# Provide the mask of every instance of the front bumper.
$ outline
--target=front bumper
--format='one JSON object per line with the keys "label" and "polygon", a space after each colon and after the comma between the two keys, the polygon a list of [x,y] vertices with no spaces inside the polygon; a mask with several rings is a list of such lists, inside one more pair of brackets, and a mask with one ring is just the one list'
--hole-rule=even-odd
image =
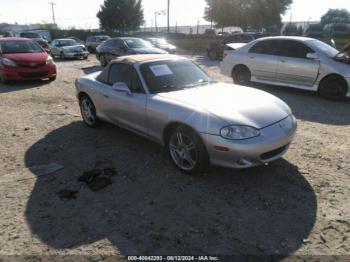
{"label": "front bumper", "polygon": [[3,75],[5,80],[11,81],[30,80],[34,80],[45,79],[55,77],[57,73],[55,64],[47,64],[49,65],[45,65],[34,68],[18,66],[19,67],[10,67],[4,66],[1,70],[1,74]]}
{"label": "front bumper", "polygon": [[[269,163],[280,158],[288,151],[289,147],[295,136],[297,125],[296,120],[294,116],[289,116],[289,117],[271,126],[264,128],[260,130],[261,134],[259,137],[243,140],[228,140],[216,135],[202,134],[201,135],[208,152],[211,164],[224,167],[240,169],[249,168]],[[284,124],[289,118],[292,122],[292,125],[287,128]]]}
{"label": "front bumper", "polygon": [[64,52],[65,57],[68,58],[79,58],[88,57],[89,53],[88,51],[85,51],[81,52]]}

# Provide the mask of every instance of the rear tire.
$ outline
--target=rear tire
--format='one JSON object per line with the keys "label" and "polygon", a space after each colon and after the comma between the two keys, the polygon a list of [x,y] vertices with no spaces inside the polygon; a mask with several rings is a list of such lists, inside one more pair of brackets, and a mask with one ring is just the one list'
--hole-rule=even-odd
{"label": "rear tire", "polygon": [[245,66],[238,66],[233,69],[232,76],[234,83],[240,85],[249,86],[251,83],[251,73],[249,69]]}
{"label": "rear tire", "polygon": [[98,118],[96,113],[96,109],[92,101],[87,95],[84,95],[80,97],[79,102],[81,113],[83,120],[86,125],[91,128],[95,128],[99,126],[100,122]]}
{"label": "rear tire", "polygon": [[209,158],[205,146],[202,141],[198,134],[188,127],[180,126],[172,131],[166,144],[168,153],[174,165],[183,172],[190,174],[196,174],[201,173],[207,168],[209,163]]}
{"label": "rear tire", "polygon": [[341,76],[333,75],[335,76],[330,76],[326,78],[320,83],[318,93],[319,91],[319,95],[327,99],[332,100],[341,100],[345,98],[348,91],[348,86],[346,81]]}

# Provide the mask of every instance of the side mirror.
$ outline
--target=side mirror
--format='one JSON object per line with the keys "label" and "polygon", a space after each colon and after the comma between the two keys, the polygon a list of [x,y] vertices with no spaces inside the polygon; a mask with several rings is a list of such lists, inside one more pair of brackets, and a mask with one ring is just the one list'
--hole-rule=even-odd
{"label": "side mirror", "polygon": [[306,57],[309,59],[316,60],[320,59],[319,58],[319,56],[315,53],[308,53]]}
{"label": "side mirror", "polygon": [[115,82],[117,83],[113,84],[112,89],[117,92],[123,92],[129,95],[131,95],[131,92],[129,88],[126,83],[122,82]]}

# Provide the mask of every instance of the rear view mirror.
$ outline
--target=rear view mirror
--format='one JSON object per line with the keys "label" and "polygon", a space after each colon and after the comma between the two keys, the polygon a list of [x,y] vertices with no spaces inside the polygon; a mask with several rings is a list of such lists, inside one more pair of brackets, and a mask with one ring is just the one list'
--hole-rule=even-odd
{"label": "rear view mirror", "polygon": [[308,59],[318,60],[319,58],[319,56],[315,53],[308,53],[307,56]]}
{"label": "rear view mirror", "polygon": [[117,92],[123,92],[130,95],[131,93],[131,92],[127,84],[123,82],[115,82],[117,83],[113,84],[112,89]]}

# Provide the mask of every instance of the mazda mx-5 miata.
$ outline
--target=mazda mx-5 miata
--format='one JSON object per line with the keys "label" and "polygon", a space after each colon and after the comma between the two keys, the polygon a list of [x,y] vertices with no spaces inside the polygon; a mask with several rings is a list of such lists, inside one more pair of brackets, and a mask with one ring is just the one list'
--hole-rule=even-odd
{"label": "mazda mx-5 miata", "polygon": [[285,154],[295,135],[297,123],[289,107],[281,100],[265,92],[247,87],[216,82],[190,60],[178,56],[166,55],[137,55],[121,57],[113,61],[102,71],[78,78],[76,82],[76,90],[83,119],[87,126],[96,127],[101,120],[113,123],[166,146],[171,159],[178,168],[185,172],[194,173],[203,171],[209,163],[215,165],[232,168],[247,168],[271,162],[280,158]]}

